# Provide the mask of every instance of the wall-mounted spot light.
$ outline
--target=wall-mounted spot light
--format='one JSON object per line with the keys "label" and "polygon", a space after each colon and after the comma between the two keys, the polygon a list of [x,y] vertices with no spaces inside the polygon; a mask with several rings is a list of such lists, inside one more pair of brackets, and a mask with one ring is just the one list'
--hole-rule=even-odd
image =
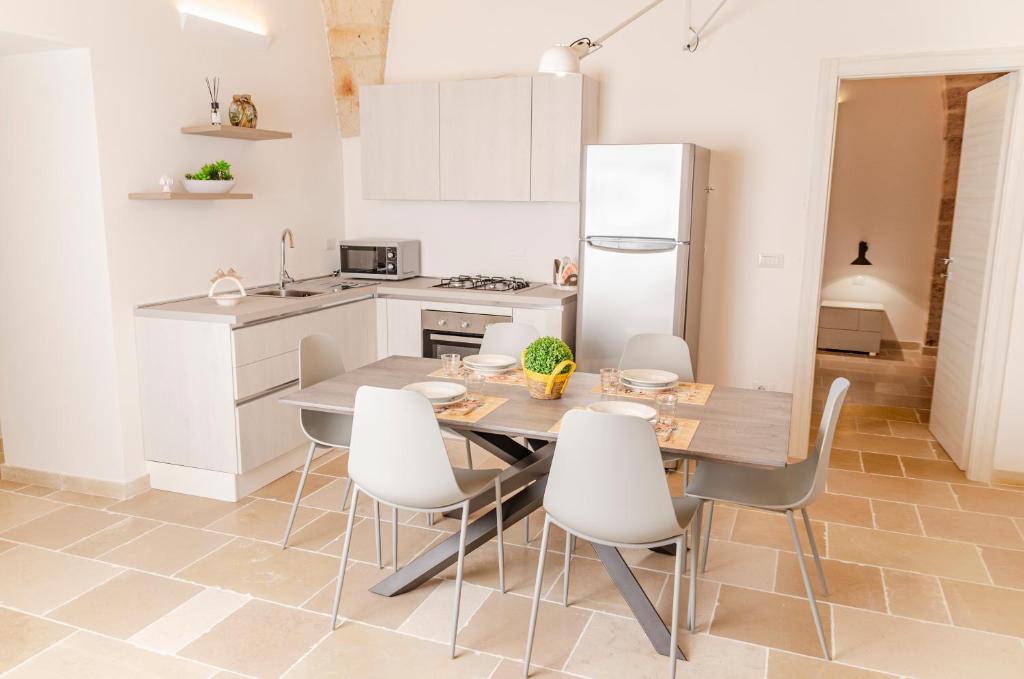
{"label": "wall-mounted spot light", "polygon": [[872,263],[865,257],[868,250],[868,243],[865,241],[860,241],[858,248],[858,255],[856,259],[850,263],[853,265],[872,265]]}
{"label": "wall-mounted spot light", "polygon": [[265,49],[269,46],[271,39],[265,26],[255,21],[221,12],[215,9],[193,3],[183,3],[178,6],[179,15],[182,31],[217,39],[223,40],[226,34],[225,29],[229,29],[228,33]]}

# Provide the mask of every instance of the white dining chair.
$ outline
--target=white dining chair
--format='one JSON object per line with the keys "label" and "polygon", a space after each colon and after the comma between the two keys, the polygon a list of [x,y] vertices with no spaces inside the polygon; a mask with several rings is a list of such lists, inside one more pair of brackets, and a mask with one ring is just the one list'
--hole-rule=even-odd
{"label": "white dining chair", "polygon": [[817,609],[814,592],[804,559],[794,515],[795,510],[800,511],[818,575],[821,581],[824,596],[828,596],[828,588],[808,513],[807,508],[825,489],[832,444],[840,412],[850,385],[846,378],[838,378],[832,383],[825,405],[815,445],[813,449],[804,461],[776,470],[767,470],[728,464],[701,461],[686,490],[688,495],[701,499],[709,504],[701,564],[702,573],[706,568],[711,524],[715,500],[720,500],[765,510],[780,512],[786,515],[817,634],[824,656],[831,661],[831,657]]}
{"label": "white dining chair", "polygon": [[[316,448],[348,448],[351,439],[352,415],[300,409],[300,427],[310,442],[307,455],[299,481],[282,542],[282,548],[286,548]],[[303,389],[344,373],[345,369],[337,341],[332,335],[318,333],[304,337],[299,343],[299,388]],[[377,566],[382,567],[379,506],[374,505]]]}
{"label": "white dining chair", "polygon": [[[499,586],[504,593],[505,587],[501,478],[499,470],[474,470],[455,468],[450,464],[435,414],[428,400],[417,392],[362,386],[356,392],[349,462],[353,508],[360,493],[394,508],[422,512],[441,512],[459,509],[461,514],[450,650],[454,658],[460,605],[470,500],[490,485],[494,488],[496,508]],[[335,628],[348,559],[355,513],[350,510],[347,525],[332,612],[331,625]],[[395,567],[397,571],[397,540],[395,546]]]}
{"label": "white dining chair", "polygon": [[[663,472],[660,449],[652,425],[641,418],[573,410],[565,414],[555,449],[543,501],[546,516],[543,529],[524,660],[524,676],[528,676],[544,572],[545,555],[552,523],[566,532],[563,573],[563,606],[568,603],[569,568],[571,557],[570,536],[617,548],[652,548],[671,544],[675,546],[675,557],[670,648],[670,677],[675,677],[681,580],[688,532],[692,524],[699,531],[701,501],[688,497],[672,497]],[[687,619],[687,629],[693,631],[695,615],[697,540],[695,536],[691,559]]]}
{"label": "white dining chair", "polygon": [[695,379],[688,344],[680,337],[668,334],[647,333],[634,335],[628,340],[620,358],[619,369],[641,368],[666,370],[677,374],[682,382],[691,382]]}
{"label": "white dining chair", "polygon": [[480,354],[500,354],[514,357],[519,365],[521,362],[521,354],[531,343],[540,337],[538,330],[532,325],[524,323],[497,323],[486,326],[480,349]]}
{"label": "white dining chair", "polygon": [[[508,322],[510,323],[496,323],[486,326],[480,349],[480,354],[499,354],[515,357],[517,365],[521,365],[521,354],[529,345],[540,337],[540,333],[535,326],[525,323]],[[523,521],[526,543],[530,542],[529,515]],[[468,441],[467,442],[467,455],[469,454]]]}

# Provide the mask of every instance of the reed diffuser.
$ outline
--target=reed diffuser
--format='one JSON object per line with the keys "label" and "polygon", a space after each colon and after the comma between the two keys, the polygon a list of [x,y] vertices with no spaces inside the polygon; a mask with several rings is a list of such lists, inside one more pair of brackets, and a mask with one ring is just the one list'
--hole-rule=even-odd
{"label": "reed diffuser", "polygon": [[219,109],[219,77],[214,75],[212,83],[210,77],[205,78],[211,102],[210,104],[211,108],[210,112],[212,125],[221,125],[221,115]]}

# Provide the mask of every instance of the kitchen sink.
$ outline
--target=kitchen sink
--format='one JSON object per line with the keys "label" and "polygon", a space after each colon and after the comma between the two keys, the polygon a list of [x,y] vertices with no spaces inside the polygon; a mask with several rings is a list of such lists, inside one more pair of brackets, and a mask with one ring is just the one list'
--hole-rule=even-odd
{"label": "kitchen sink", "polygon": [[311,291],[291,289],[280,289],[276,288],[252,293],[253,295],[262,296],[286,298],[300,298],[318,295],[324,293],[317,291]]}

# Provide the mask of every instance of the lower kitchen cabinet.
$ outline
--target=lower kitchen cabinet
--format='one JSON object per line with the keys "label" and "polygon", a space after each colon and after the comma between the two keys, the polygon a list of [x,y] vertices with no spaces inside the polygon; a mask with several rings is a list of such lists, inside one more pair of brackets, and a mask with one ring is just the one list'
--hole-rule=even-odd
{"label": "lower kitchen cabinet", "polygon": [[298,389],[299,366],[298,345],[303,336],[322,332],[337,338],[346,370],[354,369],[377,360],[377,307],[375,299],[369,298],[278,319],[259,322],[236,329],[217,323],[148,317],[135,318],[144,439],[153,487],[227,499],[243,496],[295,467],[287,455],[306,445],[296,408],[279,404],[280,397]]}

